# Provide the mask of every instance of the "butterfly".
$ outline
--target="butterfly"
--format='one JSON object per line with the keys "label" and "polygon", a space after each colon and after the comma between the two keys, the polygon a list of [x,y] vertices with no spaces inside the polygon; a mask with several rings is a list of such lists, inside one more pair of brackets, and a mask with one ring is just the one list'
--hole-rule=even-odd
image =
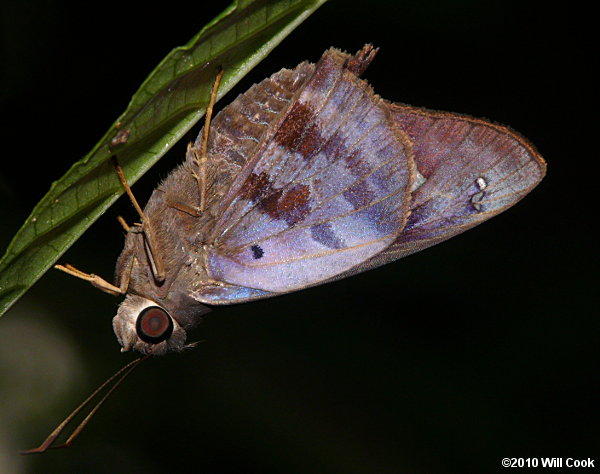
{"label": "butterfly", "polygon": [[378,51],[367,44],[353,56],[333,48],[326,51],[315,65],[305,61],[293,69],[284,69],[250,88],[226,107],[201,132],[196,142],[189,146],[185,160],[154,191],[142,212],[142,223],[128,228],[124,248],[117,262],[115,293],[127,294],[113,320],[113,328],[123,349],[154,355],[185,349],[187,333],[211,307],[272,297],[357,274],[432,246],[475,226],[512,206],[532,190],[545,175],[546,163],[530,143],[509,128],[467,116],[418,108],[385,100],[374,93],[370,85],[360,78]]}
{"label": "butterfly", "polygon": [[[113,160],[118,176],[142,220],[132,226],[120,221],[127,232],[124,248],[116,263],[116,285],[68,265],[56,267],[109,293],[125,296],[113,320],[113,328],[123,351],[135,350],[144,354],[115,373],[78,407],[37,447],[21,454],[43,453],[50,448],[69,447],[104,401],[133,369],[149,357],[194,346],[186,343],[187,334],[212,307],[272,297],[354,275],[427,248],[475,226],[514,205],[539,183],[546,172],[546,163],[530,143],[509,128],[467,116],[418,108],[381,99],[361,77],[378,51],[367,44],[353,56],[333,48],[326,51],[315,65],[305,61],[292,70],[284,69],[248,89],[210,121],[221,72],[215,82],[205,126],[188,150],[185,159],[154,191],[143,211],[136,201],[115,156]],[[109,385],[113,385],[63,444],[54,446],[56,439],[79,411]],[[127,141],[127,129],[119,130],[112,143],[116,147]]]}

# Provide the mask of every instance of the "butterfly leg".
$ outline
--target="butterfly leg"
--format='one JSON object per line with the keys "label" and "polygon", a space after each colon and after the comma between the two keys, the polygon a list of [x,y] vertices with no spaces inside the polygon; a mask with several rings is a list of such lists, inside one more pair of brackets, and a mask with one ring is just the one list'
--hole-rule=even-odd
{"label": "butterfly leg", "polygon": [[127,293],[128,288],[134,264],[135,266],[138,262],[135,256],[132,256],[129,261],[124,271],[120,275],[120,285],[119,287],[122,294]]}
{"label": "butterfly leg", "polygon": [[55,265],[54,269],[55,268],[75,277],[85,280],[89,282],[95,287],[107,293],[117,296],[122,294],[125,292],[122,289],[112,284],[98,276],[94,274],[89,274],[79,270],[69,264],[65,265]]}
{"label": "butterfly leg", "polygon": [[120,225],[122,226],[126,233],[127,233],[130,231],[131,227],[126,223],[125,219],[121,216],[117,216],[117,219]]}
{"label": "butterfly leg", "polygon": [[[129,282],[132,268],[134,263],[135,258],[134,256],[129,264],[119,287],[114,285],[94,274],[89,274],[82,271],[69,264],[63,265],[58,264],[53,267],[68,274],[89,282],[97,288],[110,294],[118,296],[127,292]],[[120,215],[116,218],[125,231],[129,232],[131,228]]]}
{"label": "butterfly leg", "polygon": [[200,197],[200,204],[199,208],[200,212],[204,212],[206,208],[207,197],[206,194],[206,183],[207,179],[206,174],[207,152],[208,141],[210,129],[210,123],[215,102],[216,102],[217,94],[220,82],[224,72],[222,68],[216,76],[209,103],[206,111],[201,148],[199,152],[196,148],[188,147],[188,151],[192,151],[194,155],[194,162],[198,167],[198,174],[194,173],[194,177],[197,181],[199,185]]}
{"label": "butterfly leg", "polygon": [[199,217],[201,214],[199,207],[191,206],[182,202],[172,200],[167,197],[166,202],[169,207],[189,215],[193,217]]}
{"label": "butterfly leg", "polygon": [[138,213],[142,221],[142,228],[152,267],[153,274],[156,280],[160,282],[164,281],[165,275],[164,267],[162,259],[157,249],[155,234],[150,220],[148,219],[135,198],[128,183],[121,167],[115,155],[111,158],[119,179],[130,199],[134,207]]}

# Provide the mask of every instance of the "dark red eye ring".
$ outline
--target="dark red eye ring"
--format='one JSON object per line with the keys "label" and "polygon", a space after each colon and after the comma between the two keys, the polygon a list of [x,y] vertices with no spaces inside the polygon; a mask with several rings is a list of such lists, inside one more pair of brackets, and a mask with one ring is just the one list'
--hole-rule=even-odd
{"label": "dark red eye ring", "polygon": [[150,306],[141,311],[136,320],[136,331],[139,338],[146,343],[157,344],[169,338],[173,331],[173,321],[169,314],[163,309],[157,306]]}

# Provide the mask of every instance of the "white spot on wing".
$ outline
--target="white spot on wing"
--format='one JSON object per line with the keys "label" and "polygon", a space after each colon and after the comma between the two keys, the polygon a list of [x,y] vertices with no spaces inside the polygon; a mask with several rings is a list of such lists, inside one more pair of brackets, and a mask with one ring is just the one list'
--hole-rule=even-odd
{"label": "white spot on wing", "polygon": [[485,195],[484,191],[488,186],[488,182],[482,177],[476,178],[475,184],[480,191],[471,196],[471,204],[474,209],[479,212],[482,210],[482,205],[481,203]]}
{"label": "white spot on wing", "polygon": [[427,180],[417,169],[415,172],[415,178],[411,189],[411,193],[415,191],[421,187]]}

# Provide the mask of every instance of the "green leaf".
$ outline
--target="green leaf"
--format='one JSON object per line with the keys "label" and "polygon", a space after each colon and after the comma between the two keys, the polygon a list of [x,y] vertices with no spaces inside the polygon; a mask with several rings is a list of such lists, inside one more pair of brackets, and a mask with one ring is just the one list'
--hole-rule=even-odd
{"label": "green leaf", "polygon": [[152,72],[134,95],[127,109],[89,153],[79,161],[60,179],[52,184],[50,190],[38,204],[13,239],[0,263],[0,316],[47,271],[50,267],[123,192],[109,159],[116,151],[129,183],[134,183],[203,116],[217,71],[221,67],[225,71],[219,90],[219,99],[227,92],[297,26],[327,0],[238,0],[207,25],[187,44],[172,51]]}

